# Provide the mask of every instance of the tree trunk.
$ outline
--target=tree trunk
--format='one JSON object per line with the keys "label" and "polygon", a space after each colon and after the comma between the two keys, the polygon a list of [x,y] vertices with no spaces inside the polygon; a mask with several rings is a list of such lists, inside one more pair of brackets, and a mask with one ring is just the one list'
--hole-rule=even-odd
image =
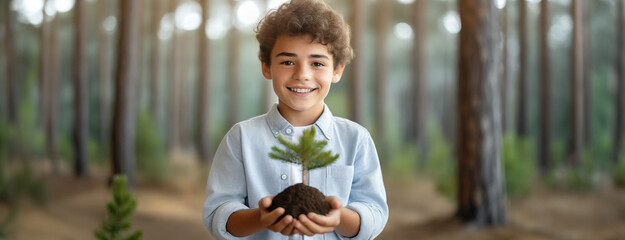
{"label": "tree trunk", "polygon": [[385,152],[388,146],[386,144],[386,131],[387,120],[386,105],[388,77],[388,61],[387,40],[390,21],[390,15],[392,0],[382,0],[378,2],[377,17],[377,23],[376,44],[375,48],[376,56],[376,68],[375,93],[376,97],[375,108],[375,135],[378,141],[379,147],[382,156],[386,155]]}
{"label": "tree trunk", "polygon": [[52,161],[53,171],[59,173],[60,169],[58,158],[58,145],[57,141],[58,123],[59,101],[59,96],[60,86],[59,82],[60,64],[60,44],[59,40],[60,24],[60,20],[57,14],[52,20],[51,24],[50,47],[50,61],[49,65],[50,69],[50,79],[48,100],[49,108],[49,114],[46,134],[48,139],[48,154]]}
{"label": "tree trunk", "polygon": [[88,104],[89,100],[88,93],[87,68],[86,47],[86,32],[85,23],[86,19],[85,14],[85,0],[76,0],[74,8],[74,16],[76,31],[75,38],[74,67],[74,105],[75,109],[74,120],[74,144],[75,148],[74,155],[75,160],[74,164],[74,173],[80,177],[85,177],[89,175],[89,166],[88,151],[89,133]]}
{"label": "tree trunk", "polygon": [[502,24],[503,46],[502,52],[501,69],[501,103],[502,125],[502,132],[505,133],[509,130],[508,127],[508,82],[509,84],[508,77],[508,11],[510,3],[508,1],[502,10],[501,20]]}
{"label": "tree trunk", "polygon": [[412,60],[412,87],[411,91],[413,99],[413,117],[415,121],[414,125],[415,129],[411,131],[414,135],[417,144],[419,156],[418,157],[418,164],[421,169],[425,164],[425,156],[427,156],[427,148],[426,144],[427,130],[427,90],[428,86],[427,81],[427,73],[426,58],[427,52],[426,48],[427,30],[427,0],[416,0],[413,4],[413,10],[412,23],[414,30],[414,36]]}
{"label": "tree trunk", "polygon": [[571,139],[569,155],[570,164],[577,165],[581,158],[583,149],[583,131],[584,127],[583,120],[584,119],[583,112],[583,46],[581,27],[582,8],[581,7],[581,0],[572,0],[571,7],[571,12],[573,23],[573,40],[571,50],[572,60],[571,65],[572,69],[571,86],[571,117],[572,121],[571,128]]}
{"label": "tree trunk", "polygon": [[50,27],[49,18],[45,12],[46,5],[50,2],[47,0],[43,0],[43,7],[41,12],[43,17],[40,27],[40,53],[39,76],[40,80],[39,85],[40,94],[39,99],[39,110],[36,112],[40,113],[37,123],[45,130],[45,125],[47,121],[48,113],[48,106],[46,102],[48,98],[47,95],[49,94],[47,85],[49,84],[49,72],[48,74],[49,69],[48,65],[49,57],[49,43]]}
{"label": "tree trunk", "polygon": [[147,71],[152,75],[150,85],[150,112],[157,126],[162,126],[161,113],[161,102],[160,95],[162,80],[161,61],[162,61],[161,42],[158,36],[159,29],[162,17],[163,17],[162,4],[162,0],[153,0],[152,5],[153,9],[152,16],[152,37],[151,66],[151,71]]}
{"label": "tree trunk", "polygon": [[503,224],[507,219],[506,196],[501,158],[501,130],[500,99],[498,81],[499,51],[499,30],[497,12],[494,0],[465,0],[458,3],[462,27],[460,35],[458,98],[459,114],[458,122],[459,130],[458,160],[459,200],[457,215],[462,219],[469,222],[473,222],[481,226]]}
{"label": "tree trunk", "polygon": [[188,76],[191,70],[189,67],[191,64],[191,53],[190,49],[191,41],[190,34],[187,30],[180,33],[181,47],[180,63],[182,68],[180,72],[179,83],[178,101],[179,105],[178,107],[179,123],[180,126],[179,131],[180,146],[184,147],[185,149],[192,145],[192,140],[190,134],[191,130],[190,125],[191,127],[191,98],[192,94],[184,94],[192,92],[191,86],[191,82]]}
{"label": "tree trunk", "polygon": [[112,143],[112,161],[113,175],[118,174],[125,174],[128,179],[129,186],[134,185],[136,160],[135,155],[136,118],[135,113],[135,97],[134,97],[136,81],[136,53],[138,28],[136,20],[133,16],[136,16],[137,6],[136,1],[119,0],[121,8],[119,26],[120,26],[116,74],[114,113]]}
{"label": "tree trunk", "polygon": [[349,21],[351,28],[351,44],[355,54],[354,58],[349,66],[349,80],[348,78],[349,85],[348,89],[349,101],[349,118],[354,121],[362,124],[364,119],[363,107],[363,83],[362,85],[363,77],[363,58],[358,54],[362,54],[362,43],[361,45],[364,24],[363,5],[363,0],[350,0],[350,4],[352,12]]}
{"label": "tree trunk", "polygon": [[[44,10],[44,20],[41,27],[42,33],[42,60],[41,64],[42,78],[42,92],[41,97],[43,120],[43,125],[45,137],[47,157],[50,158],[53,174],[58,174],[60,170],[58,159],[57,143],[56,139],[57,113],[58,110],[57,105],[58,78],[59,56],[58,50],[59,45],[58,36],[59,27],[58,16],[46,16]],[[49,1],[45,1],[44,8],[48,4],[54,3]],[[51,18],[48,20],[45,18]]]}
{"label": "tree trunk", "polygon": [[147,3],[146,0],[133,0],[137,2],[137,14],[135,17],[137,22],[137,32],[138,30],[137,39],[138,43],[136,53],[136,72],[137,76],[136,77],[137,81],[135,91],[136,89],[136,110],[140,112],[143,108],[142,99],[143,99],[144,87],[144,49],[145,45],[144,34],[145,17],[144,16],[146,11],[144,9]]}
{"label": "tree trunk", "polygon": [[228,85],[229,89],[228,108],[228,127],[233,126],[239,119],[239,94],[240,90],[239,75],[239,49],[240,47],[239,32],[236,26],[236,11],[237,1],[233,0],[230,0],[231,12],[231,26],[229,34],[228,53],[229,53],[228,62]]}
{"label": "tree trunk", "polygon": [[101,26],[110,13],[109,8],[108,0],[99,0],[98,5],[98,30],[98,48],[99,54],[98,59],[99,63],[98,76],[98,83],[100,115],[100,141],[102,146],[107,150],[109,146],[111,118],[111,91],[110,56],[111,58],[109,45],[110,37],[106,30]]}
{"label": "tree trunk", "polygon": [[541,70],[540,74],[541,78],[540,99],[541,104],[539,104],[540,112],[540,127],[539,150],[539,160],[538,167],[541,175],[545,176],[550,167],[550,162],[551,130],[550,126],[551,118],[551,82],[550,51],[548,43],[548,31],[550,26],[549,15],[549,5],[547,0],[541,0],[540,31],[540,62]]}
{"label": "tree trunk", "polygon": [[625,104],[625,21],[624,10],[625,0],[617,0],[617,19],[616,28],[617,37],[616,41],[617,51],[615,64],[616,76],[615,106],[615,121],[613,145],[613,161],[615,164],[619,162],[621,157],[623,145],[623,112]]}
{"label": "tree trunk", "polygon": [[518,32],[519,36],[519,69],[517,113],[517,135],[520,137],[527,137],[528,133],[527,114],[527,74],[528,70],[527,63],[528,46],[527,33],[527,5],[526,0],[519,0],[519,28]]}
{"label": "tree trunk", "polygon": [[584,106],[583,104],[584,114],[584,133],[583,131],[584,138],[583,143],[584,147],[592,147],[592,133],[593,135],[592,127],[593,123],[592,122],[593,115],[592,110],[592,67],[592,48],[591,39],[592,35],[591,28],[591,4],[595,1],[582,1],[582,30],[582,35],[586,36],[583,40],[583,84]]}
{"label": "tree trunk", "polygon": [[[172,22],[173,27],[170,42],[170,60],[169,85],[168,110],[168,115],[167,113],[168,120],[167,129],[169,129],[167,138],[170,150],[179,146],[179,117],[177,113],[178,102],[177,102],[179,74],[179,60],[180,60],[178,48],[178,34],[175,22]],[[171,0],[169,5],[170,9],[170,13],[173,17],[172,21],[175,21],[175,13],[179,4],[179,0]]]}
{"label": "tree trunk", "polygon": [[211,82],[210,73],[210,42],[205,33],[206,23],[208,21],[210,13],[210,0],[201,0],[200,3],[202,7],[202,23],[200,26],[200,34],[198,34],[199,42],[198,71],[199,69],[198,78],[197,100],[196,107],[198,129],[196,145],[200,158],[200,162],[206,164],[210,162],[211,157],[210,134],[208,125],[210,109],[209,95]]}
{"label": "tree trunk", "polygon": [[15,55],[14,42],[13,19],[13,12],[11,6],[11,1],[5,1],[6,6],[3,6],[5,11],[5,38],[4,45],[5,49],[6,75],[6,83],[7,87],[6,91],[7,95],[7,105],[8,119],[9,123],[13,125],[17,124],[17,107],[18,109],[17,97],[18,89],[15,74],[16,61],[14,55]]}

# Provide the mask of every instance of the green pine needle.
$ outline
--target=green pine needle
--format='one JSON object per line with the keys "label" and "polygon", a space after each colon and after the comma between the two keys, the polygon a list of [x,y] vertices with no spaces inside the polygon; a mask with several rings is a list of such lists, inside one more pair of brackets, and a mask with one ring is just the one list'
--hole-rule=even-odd
{"label": "green pine needle", "polygon": [[137,204],[128,190],[126,186],[127,180],[124,175],[116,175],[113,179],[113,200],[106,205],[106,208],[108,212],[108,217],[102,223],[100,229],[94,231],[94,234],[97,239],[104,240],[120,240],[124,239],[131,240],[139,240],[142,236],[142,231],[137,231],[125,238],[124,236],[127,235],[123,233],[131,227],[131,223],[128,218],[129,218],[136,207]]}
{"label": "green pine needle", "polygon": [[303,170],[310,170],[326,166],[331,164],[339,158],[339,154],[332,155],[332,151],[327,151],[323,152],[323,149],[327,146],[328,142],[324,140],[320,141],[314,139],[316,132],[315,126],[311,128],[306,130],[305,129],[298,144],[294,144],[280,136],[278,136],[278,140],[286,149],[281,149],[276,146],[272,147],[272,152],[269,153],[269,157],[273,159],[299,164],[302,165]]}

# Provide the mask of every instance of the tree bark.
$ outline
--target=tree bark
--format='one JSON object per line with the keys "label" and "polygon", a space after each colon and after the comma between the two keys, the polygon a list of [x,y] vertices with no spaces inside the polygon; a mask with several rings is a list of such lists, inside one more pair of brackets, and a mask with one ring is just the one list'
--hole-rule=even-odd
{"label": "tree bark", "polygon": [[352,11],[349,21],[351,28],[351,44],[355,54],[354,58],[349,66],[349,85],[348,89],[349,101],[349,118],[354,121],[362,124],[364,119],[363,106],[363,68],[363,59],[360,54],[362,53],[362,35],[364,26],[363,3],[365,1],[357,0],[350,0],[350,4]]}
{"label": "tree bark", "polygon": [[390,21],[390,15],[392,0],[382,0],[378,2],[377,17],[377,28],[375,52],[376,52],[376,68],[375,93],[376,97],[375,108],[375,135],[378,141],[379,147],[383,156],[385,155],[386,143],[386,132],[387,118],[386,107],[388,76],[388,59],[387,40]]}
{"label": "tree bark", "polygon": [[425,163],[425,157],[427,154],[426,138],[427,132],[427,90],[428,86],[427,81],[427,68],[426,64],[427,60],[426,56],[427,54],[426,46],[427,32],[427,0],[416,0],[413,4],[413,9],[412,24],[415,33],[414,36],[412,60],[412,87],[411,91],[413,99],[413,117],[415,121],[414,127],[411,131],[417,144],[419,156],[418,161],[419,167],[423,167]]}
{"label": "tree bark", "polygon": [[85,177],[89,175],[89,165],[88,152],[89,132],[88,125],[89,121],[88,116],[88,104],[89,100],[88,93],[87,68],[86,47],[85,9],[85,0],[76,0],[74,8],[74,16],[76,31],[75,39],[74,66],[74,106],[75,110],[74,121],[74,144],[75,148],[74,155],[75,160],[74,165],[74,173],[79,177]]}
{"label": "tree bark", "polygon": [[137,9],[137,5],[136,1],[120,0],[121,11],[119,24],[120,28],[116,72],[115,95],[113,128],[112,141],[112,161],[113,175],[118,174],[125,174],[128,179],[129,186],[134,185],[136,160],[135,153],[136,124],[135,105],[136,65],[136,54],[138,26],[135,18]]}
{"label": "tree bark", "polygon": [[[42,36],[42,57],[41,61],[42,87],[41,101],[43,118],[43,127],[45,135],[46,148],[47,156],[50,160],[53,174],[58,174],[60,170],[58,159],[57,143],[56,139],[57,125],[57,115],[58,67],[58,50],[58,37],[59,25],[57,16],[47,16],[44,11],[44,19],[41,26]],[[53,3],[49,1],[44,1],[44,9],[46,5]]]}
{"label": "tree bark", "polygon": [[540,112],[540,126],[539,149],[539,161],[538,165],[540,173],[544,176],[547,174],[550,167],[550,162],[551,130],[550,126],[551,118],[551,82],[550,51],[548,43],[548,31],[550,26],[549,15],[549,5],[547,0],[541,0],[540,31],[540,61],[541,71],[540,73],[541,79],[540,98],[541,104],[539,104]]}
{"label": "tree bark", "polygon": [[616,41],[617,51],[615,64],[616,78],[615,105],[614,103],[615,111],[615,121],[613,141],[613,161],[615,164],[620,161],[623,147],[623,112],[625,105],[625,21],[624,10],[625,0],[617,0],[617,19],[616,28],[617,37]]}
{"label": "tree bark", "polygon": [[111,114],[111,85],[110,49],[109,45],[110,37],[106,30],[101,26],[110,13],[109,8],[108,0],[99,0],[98,5],[98,48],[99,54],[98,59],[99,63],[98,70],[98,92],[100,119],[100,142],[105,149],[108,149],[110,136]]}
{"label": "tree bark", "polygon": [[505,133],[509,130],[508,127],[508,82],[509,84],[508,75],[508,15],[508,11],[510,3],[508,1],[502,10],[501,20],[502,24],[503,45],[501,65],[501,103],[502,125],[502,132]]}
{"label": "tree bark", "polygon": [[[171,23],[173,24],[172,35],[170,41],[170,61],[169,84],[168,111],[167,118],[168,116],[168,135],[167,139],[170,150],[171,150],[179,146],[179,117],[177,112],[177,108],[179,105],[177,101],[178,100],[179,72],[179,62],[180,58],[178,48],[178,37],[177,28],[174,22]],[[170,13],[175,19],[175,14],[177,8],[180,0],[171,0],[169,5]],[[176,21],[173,18],[172,21]]]}
{"label": "tree bark", "polygon": [[5,9],[5,43],[4,43],[6,59],[5,58],[6,64],[6,83],[7,87],[6,91],[7,95],[7,105],[8,119],[9,123],[13,125],[17,124],[17,97],[18,89],[16,80],[15,67],[15,58],[13,22],[13,12],[11,6],[11,1],[6,1],[5,4],[6,4]]}
{"label": "tree bark", "polygon": [[228,87],[229,92],[228,103],[228,126],[233,126],[239,119],[239,94],[240,90],[239,75],[239,47],[240,49],[239,31],[236,27],[236,11],[237,1],[233,0],[230,0],[231,12],[231,27],[229,33],[229,41],[228,46],[229,50],[228,65]]}
{"label": "tree bark", "polygon": [[527,74],[528,70],[527,63],[528,46],[527,35],[527,5],[526,0],[518,0],[519,8],[519,28],[518,32],[519,36],[519,69],[517,113],[517,135],[520,137],[527,137],[528,133],[527,114]]}
{"label": "tree bark", "polygon": [[158,36],[159,29],[162,17],[163,17],[162,4],[163,4],[162,0],[153,0],[152,5],[153,10],[152,13],[152,40],[151,63],[152,69],[148,73],[152,74],[150,85],[150,111],[157,126],[162,126],[161,102],[160,95],[162,79],[161,63],[162,59],[161,42]]}
{"label": "tree bark", "polygon": [[591,27],[591,5],[595,1],[582,1],[582,35],[585,36],[583,40],[583,86],[584,103],[583,108],[585,113],[583,121],[584,121],[583,143],[584,147],[592,147],[592,133],[593,135],[592,127],[593,123],[592,122],[593,115],[592,106],[592,70],[593,66],[592,62],[592,47],[591,40],[592,36]]}
{"label": "tree bark", "polygon": [[198,77],[197,101],[196,106],[198,130],[197,137],[196,146],[199,154],[201,163],[208,164],[211,158],[210,134],[208,125],[210,109],[209,95],[211,82],[210,73],[210,41],[205,33],[206,27],[206,22],[208,21],[210,13],[210,0],[201,0],[200,3],[202,7],[202,22],[198,36],[200,53],[199,51],[198,70],[199,70]]}
{"label": "tree bark", "polygon": [[459,132],[458,158],[459,202],[457,214],[462,220],[475,223],[479,226],[485,226],[501,224],[505,223],[507,218],[506,201],[506,195],[501,158],[501,123],[499,82],[497,78],[500,54],[499,49],[499,30],[497,12],[494,0],[465,0],[458,3],[462,28],[460,32],[460,44],[458,90],[458,96],[459,116],[458,120]]}
{"label": "tree bark", "polygon": [[581,159],[583,148],[583,131],[584,127],[583,118],[584,120],[583,111],[583,60],[583,44],[581,26],[582,9],[580,0],[572,0],[571,7],[571,12],[573,23],[573,37],[571,51],[572,60],[571,65],[572,69],[571,86],[571,117],[572,121],[571,128],[571,138],[569,156],[569,163],[576,166]]}

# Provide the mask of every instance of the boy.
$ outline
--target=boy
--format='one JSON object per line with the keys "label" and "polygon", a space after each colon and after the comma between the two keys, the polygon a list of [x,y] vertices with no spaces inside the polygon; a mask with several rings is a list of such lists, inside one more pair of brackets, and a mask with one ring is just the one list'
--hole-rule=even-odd
{"label": "boy", "polygon": [[[264,77],[273,81],[273,88],[279,100],[266,114],[236,124],[225,136],[216,152],[208,179],[206,200],[204,204],[203,219],[206,227],[217,239],[302,239],[301,235],[306,235],[305,239],[373,239],[382,231],[388,218],[388,209],[379,161],[374,144],[368,131],[360,125],[342,118],[334,117],[324,102],[332,83],[339,82],[346,64],[354,57],[350,44],[349,28],[340,15],[319,0],[291,0],[264,18],[258,26],[256,37],[260,44],[259,56]],[[336,162],[324,168],[309,171],[309,185],[318,189],[327,196],[326,200],[333,208],[325,217],[312,213],[295,217],[287,216],[276,222],[284,212],[283,207],[267,212],[274,195],[291,185],[302,181],[299,166],[271,159],[267,156],[272,146],[277,146],[279,135],[291,140],[298,140],[303,130],[312,127],[317,128],[317,138],[329,141],[325,149],[341,155]]]}

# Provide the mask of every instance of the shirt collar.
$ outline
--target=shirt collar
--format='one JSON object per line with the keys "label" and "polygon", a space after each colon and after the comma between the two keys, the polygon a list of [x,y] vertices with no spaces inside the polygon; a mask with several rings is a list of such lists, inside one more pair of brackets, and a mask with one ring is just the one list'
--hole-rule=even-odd
{"label": "shirt collar", "polygon": [[[288,128],[292,130],[292,125],[280,114],[277,108],[278,104],[274,104],[270,109],[267,115],[267,122],[272,134],[276,137],[281,134],[285,134]],[[324,109],[321,115],[314,124],[316,128],[320,131],[327,140],[329,140],[332,138],[330,129],[331,129],[332,122],[333,116],[327,105],[324,104]]]}

